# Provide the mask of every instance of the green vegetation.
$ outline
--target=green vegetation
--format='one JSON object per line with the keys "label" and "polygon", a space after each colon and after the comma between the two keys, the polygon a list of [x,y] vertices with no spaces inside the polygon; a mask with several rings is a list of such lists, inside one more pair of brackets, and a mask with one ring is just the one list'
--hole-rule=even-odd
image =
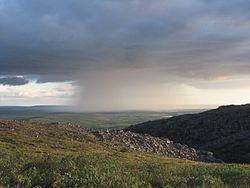
{"label": "green vegetation", "polygon": [[144,156],[133,154],[127,154],[116,152],[109,152],[107,153],[100,153],[97,155],[93,153],[76,156],[33,155],[29,154],[17,153],[13,155],[2,154],[0,162],[1,173],[0,178],[2,185],[12,187],[14,186],[29,187],[98,187],[161,187],[248,187],[250,184],[250,168],[238,165],[223,165],[201,164],[157,157],[149,156]]}
{"label": "green vegetation", "polygon": [[130,125],[140,123],[145,121],[158,119],[163,117],[169,114],[162,112],[121,112],[99,113],[87,113],[65,112],[51,112],[36,110],[38,111],[25,110],[17,111],[13,111],[7,112],[9,111],[0,110],[0,118],[3,119],[15,120],[13,119],[22,120],[33,122],[53,122],[68,123],[75,124],[79,125],[83,127],[94,128],[122,128],[130,126]]}
{"label": "green vegetation", "polygon": [[82,127],[95,128],[123,128],[128,126],[134,124],[140,123],[144,121],[153,120],[160,118],[162,118],[163,114],[164,113],[158,113],[154,114],[151,112],[120,112],[114,113],[116,112],[108,113],[68,113],[63,112],[59,113],[54,113],[50,114],[40,117],[32,117],[26,120],[28,120],[32,122],[56,122],[56,121],[64,123],[69,123],[81,125]]}
{"label": "green vegetation", "polygon": [[134,111],[112,112],[78,113],[80,112],[62,112],[66,109],[61,109],[58,107],[34,106],[36,107],[0,107],[0,119],[19,120],[23,120],[33,122],[55,122],[76,124],[83,127],[94,128],[124,128],[134,124],[142,123],[142,122],[164,118],[175,115],[200,111],[201,110],[197,110],[191,111],[189,110],[177,112],[166,112]]}
{"label": "green vegetation", "polygon": [[227,187],[250,187],[250,165],[245,165],[215,164],[201,163],[170,158],[138,152],[132,152],[119,148],[108,148],[101,146],[100,142],[91,134],[78,127],[59,125],[33,124],[8,121],[0,121],[0,186],[7,187],[94,187],[98,188],[103,187],[112,187],[117,188],[128,187],[141,188],[149,187],[216,187],[220,188]]}

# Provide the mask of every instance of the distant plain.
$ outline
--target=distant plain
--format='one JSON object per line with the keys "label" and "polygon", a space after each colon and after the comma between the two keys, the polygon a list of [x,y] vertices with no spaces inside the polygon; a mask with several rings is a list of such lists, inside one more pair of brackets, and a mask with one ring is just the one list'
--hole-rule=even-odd
{"label": "distant plain", "polygon": [[147,121],[165,118],[188,113],[196,113],[204,110],[203,109],[191,110],[167,111],[126,111],[104,112],[73,112],[64,107],[56,106],[31,106],[33,107],[2,106],[0,109],[0,119],[15,120],[23,120],[33,122],[40,122],[53,123],[57,122],[62,123],[80,125],[81,127],[92,128],[124,128],[134,124],[141,123]]}

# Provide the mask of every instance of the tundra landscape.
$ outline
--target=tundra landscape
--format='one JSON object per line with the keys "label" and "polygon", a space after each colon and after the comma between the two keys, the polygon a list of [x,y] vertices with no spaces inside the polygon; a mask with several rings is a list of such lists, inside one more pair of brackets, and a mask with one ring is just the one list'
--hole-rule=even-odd
{"label": "tundra landscape", "polygon": [[151,188],[250,188],[250,32],[250,0],[242,0],[88,0],[0,0],[0,187],[31,188]]}
{"label": "tundra landscape", "polygon": [[[202,116],[213,113],[209,111],[200,113],[176,116],[153,121],[152,113],[139,112],[151,120],[147,122],[131,126],[127,125],[125,129],[120,128],[120,124],[115,115],[113,121],[113,128],[97,128],[91,124],[83,125],[68,123],[62,123],[54,121],[47,122],[40,119],[44,113],[38,110],[40,115],[39,121],[30,120],[26,118],[17,120],[0,120],[0,136],[1,158],[0,162],[1,176],[0,181],[2,186],[11,187],[233,187],[249,187],[250,183],[249,148],[249,136],[243,133],[241,137],[239,133],[249,131],[248,116],[244,116],[244,112],[250,109],[248,104],[244,106],[235,106],[221,107],[214,112],[226,111],[224,118],[220,116],[221,120],[234,119],[226,124],[227,129],[206,126],[205,122],[197,128],[193,127],[190,132],[191,137],[180,135],[184,134],[179,130],[175,134],[181,134],[174,138],[174,131],[181,125],[185,126],[182,131],[189,130],[188,119],[185,123],[179,124],[183,117]],[[229,116],[227,113],[240,114],[241,109],[243,116],[240,121],[247,123],[235,128],[238,116]],[[205,142],[197,142],[210,147],[204,149],[191,143],[196,140],[195,135],[203,138]],[[215,135],[222,141],[217,140],[215,150],[209,138]],[[131,122],[137,121],[121,111],[119,115]],[[177,124],[173,128],[168,128],[168,122]],[[97,121],[94,116],[90,116],[87,120]],[[201,132],[206,132],[210,137],[203,137]],[[19,114],[23,111],[27,111],[27,107],[23,109],[19,108]],[[164,130],[169,129],[169,136]],[[106,119],[98,120],[99,124]],[[197,122],[201,118],[195,118]],[[163,112],[157,114],[162,116]],[[194,133],[200,131],[199,135]],[[164,126],[164,128],[157,127]]]}

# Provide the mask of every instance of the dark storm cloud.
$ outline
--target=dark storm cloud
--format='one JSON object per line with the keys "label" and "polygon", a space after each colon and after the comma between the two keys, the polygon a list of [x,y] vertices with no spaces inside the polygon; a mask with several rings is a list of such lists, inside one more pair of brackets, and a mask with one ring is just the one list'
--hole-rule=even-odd
{"label": "dark storm cloud", "polygon": [[0,85],[16,86],[19,86],[24,85],[29,83],[29,80],[26,79],[22,77],[3,77],[1,78],[0,76]]}
{"label": "dark storm cloud", "polygon": [[221,75],[244,74],[250,73],[249,53],[250,45],[250,36],[249,32],[250,26],[250,2],[246,0],[223,0],[219,1],[197,0],[183,0],[169,1],[161,0],[157,1],[149,0],[109,0],[105,1],[99,0],[75,0],[67,1],[55,0],[51,1],[43,0],[32,1],[28,0],[0,0],[0,75],[26,75],[38,79],[39,82],[78,80],[79,74],[91,74],[91,70],[102,69],[116,69],[131,68],[138,69],[146,67],[158,67],[163,74],[172,74],[184,77],[209,79]]}

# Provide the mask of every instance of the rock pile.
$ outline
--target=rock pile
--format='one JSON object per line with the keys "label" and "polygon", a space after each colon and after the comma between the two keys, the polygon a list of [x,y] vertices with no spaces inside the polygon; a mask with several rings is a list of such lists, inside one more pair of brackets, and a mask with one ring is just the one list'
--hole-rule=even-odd
{"label": "rock pile", "polygon": [[133,150],[140,151],[173,157],[196,161],[207,162],[215,162],[219,163],[224,162],[213,157],[213,153],[205,151],[197,150],[186,145],[179,144],[172,141],[166,138],[153,137],[149,135],[130,132],[126,132],[122,130],[100,130],[96,131],[91,131],[98,139],[100,141],[105,145],[109,147],[117,147],[122,146],[124,150]]}
{"label": "rock pile", "polygon": [[21,132],[34,137],[46,136],[56,138],[64,139],[68,139],[84,143],[97,143],[103,146],[118,150],[122,152],[131,151],[138,151],[178,158],[189,160],[205,162],[223,162],[215,158],[214,158],[212,153],[207,151],[199,150],[189,147],[187,145],[176,143],[166,138],[155,137],[145,134],[136,133],[128,131],[126,132],[122,130],[98,130],[82,128],[79,126],[74,125],[52,124],[31,124],[27,122],[11,121],[0,121],[0,131],[13,131],[17,133]]}

